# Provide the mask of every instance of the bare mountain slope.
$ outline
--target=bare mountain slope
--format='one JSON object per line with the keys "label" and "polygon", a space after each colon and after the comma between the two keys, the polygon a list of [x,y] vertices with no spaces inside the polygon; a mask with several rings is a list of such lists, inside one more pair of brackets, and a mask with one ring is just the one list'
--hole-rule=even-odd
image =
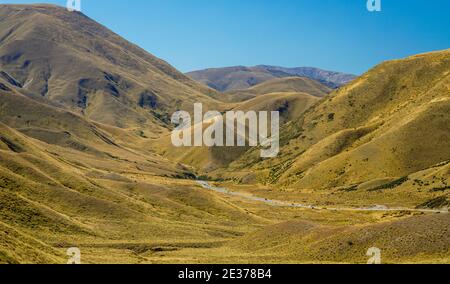
{"label": "bare mountain slope", "polygon": [[217,106],[217,102],[207,96],[216,92],[193,81],[163,61],[151,55],[78,12],[70,12],[63,8],[49,5],[0,5],[0,69],[2,77],[25,91],[41,96],[68,109],[82,114],[95,121],[123,128],[141,126],[148,126],[161,122],[167,122],[167,114],[177,108],[191,109],[193,102],[202,102],[207,106]]}

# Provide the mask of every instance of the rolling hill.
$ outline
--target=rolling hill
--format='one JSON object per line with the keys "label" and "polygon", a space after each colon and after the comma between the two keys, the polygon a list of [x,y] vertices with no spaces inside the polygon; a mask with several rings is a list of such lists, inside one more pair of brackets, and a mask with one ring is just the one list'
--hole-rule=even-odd
{"label": "rolling hill", "polygon": [[306,93],[319,98],[324,97],[331,93],[332,89],[314,80],[303,77],[287,77],[283,78],[278,78],[267,81],[246,89],[231,91],[226,92],[220,95],[221,99],[230,102],[240,102],[252,99],[257,96],[272,93],[293,92],[302,93]]}
{"label": "rolling hill", "polygon": [[272,79],[290,77],[305,77],[317,81],[331,88],[336,88],[346,84],[353,80],[356,77],[353,75],[336,72],[322,70],[317,68],[308,67],[290,68],[286,68],[273,66],[259,65],[261,66],[250,67],[240,66],[208,69],[190,72],[186,74],[196,80],[214,89],[222,92],[246,89]]}
{"label": "rolling hill", "polygon": [[[170,136],[164,136],[157,143],[161,147],[158,152],[167,158],[185,164],[192,166],[200,173],[206,174],[217,169],[226,167],[231,163],[237,160],[249,150],[249,147],[185,147],[177,148],[171,145]],[[321,99],[306,93],[290,92],[276,92],[257,96],[234,106],[231,110],[244,112],[251,111],[278,111],[280,114],[280,123],[283,125],[298,118],[313,105]]]}
{"label": "rolling hill", "polygon": [[450,239],[445,232],[449,230],[448,216],[441,215],[433,216],[416,216],[384,223],[355,226],[318,225],[314,223],[296,220],[269,226],[232,242],[232,247],[241,249],[246,252],[256,252],[268,259],[282,257],[289,259],[291,263],[366,263],[368,258],[360,252],[366,251],[371,247],[378,247],[382,253],[382,262],[392,264],[401,262],[408,263],[429,263],[431,259],[441,259],[436,263],[447,263]]}
{"label": "rolling hill", "polygon": [[429,169],[440,168],[444,176],[439,179],[437,174],[432,182],[435,187],[445,187],[448,180],[447,164],[450,159],[449,130],[450,50],[445,50],[382,63],[348,85],[341,88],[308,110],[298,119],[288,124],[284,130],[283,145],[279,158],[260,162],[256,153],[249,152],[230,166],[235,178],[238,170],[258,172],[262,181],[302,189],[328,189],[352,186],[356,189],[364,183],[373,182],[375,188],[397,188],[409,180],[408,176]]}

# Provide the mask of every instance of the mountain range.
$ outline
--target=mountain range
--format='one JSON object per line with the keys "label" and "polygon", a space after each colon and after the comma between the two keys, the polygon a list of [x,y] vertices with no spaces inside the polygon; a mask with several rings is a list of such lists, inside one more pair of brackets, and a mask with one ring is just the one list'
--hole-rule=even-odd
{"label": "mountain range", "polygon": [[[450,263],[450,221],[448,217],[450,168],[450,50],[438,51],[381,63],[359,77],[311,68],[286,68],[267,66],[227,68],[184,74],[79,12],[70,12],[58,6],[39,4],[35,5],[0,5],[0,263],[67,263],[67,248],[80,247],[84,263],[366,263],[366,249],[375,246],[383,250],[383,261],[391,263]],[[280,111],[280,155],[273,159],[261,159],[258,147],[205,147],[177,148],[170,143],[171,115],[176,110],[190,111],[200,101],[206,110]],[[270,200],[306,205],[302,207],[269,205]],[[207,190],[198,184],[199,179],[222,190]]]}
{"label": "mountain range", "polygon": [[319,82],[330,88],[337,88],[348,83],[357,77],[355,75],[323,70],[318,68],[308,67],[289,68],[274,66],[261,65],[252,67],[239,66],[220,68],[215,68],[196,71],[187,73],[188,76],[220,92],[233,91],[241,89],[245,89],[270,80],[278,78],[293,77],[305,77]]}

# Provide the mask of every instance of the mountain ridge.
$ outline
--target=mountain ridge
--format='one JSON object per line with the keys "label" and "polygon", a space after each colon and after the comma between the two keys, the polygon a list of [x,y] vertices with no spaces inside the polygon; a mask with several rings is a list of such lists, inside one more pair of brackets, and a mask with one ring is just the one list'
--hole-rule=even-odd
{"label": "mountain ridge", "polygon": [[241,66],[237,66],[218,68],[211,68],[185,73],[190,77],[212,88],[222,92],[233,91],[240,89],[245,89],[275,78],[292,77],[304,77],[315,80],[331,88],[337,88],[348,83],[357,76],[338,72],[328,71],[322,69],[311,67],[306,67],[288,68],[276,66],[264,65],[258,65],[253,67]]}
{"label": "mountain ridge", "polygon": [[0,15],[2,19],[0,26],[0,61],[3,74],[11,82],[17,82],[16,87],[24,91],[36,94],[67,109],[81,114],[97,122],[125,128],[141,128],[158,126],[161,117],[179,108],[191,109],[194,102],[202,101],[206,107],[219,108],[220,103],[211,97],[215,91],[193,81],[164,61],[157,58],[131,43],[79,12],[69,12],[64,8],[52,5],[0,5]]}

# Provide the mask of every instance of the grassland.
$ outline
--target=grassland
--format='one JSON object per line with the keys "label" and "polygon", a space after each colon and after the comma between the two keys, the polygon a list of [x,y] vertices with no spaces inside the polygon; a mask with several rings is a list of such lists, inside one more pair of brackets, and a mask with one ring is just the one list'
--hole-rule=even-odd
{"label": "grassland", "polygon": [[[188,78],[169,65],[128,42],[81,14],[48,5],[0,5],[0,263],[67,263],[67,248],[80,247],[82,263],[365,263],[367,248],[380,247],[384,263],[450,263],[449,214],[442,212],[399,210],[394,211],[326,210],[330,208],[400,207],[445,210],[449,205],[450,146],[449,129],[450,54],[449,50],[383,63],[348,85],[326,95],[331,90],[318,82],[302,78],[276,79],[245,91],[249,99],[243,102],[223,98],[221,94]],[[169,141],[171,126],[168,119],[170,112],[182,108],[188,110],[197,101],[204,102],[205,109],[230,110],[279,110],[282,116],[282,152],[276,159],[264,160],[255,154],[258,149],[238,148],[216,148],[174,149]],[[278,206],[254,200],[207,190],[194,181],[200,176],[232,191],[264,198],[313,205],[310,209]]]}

